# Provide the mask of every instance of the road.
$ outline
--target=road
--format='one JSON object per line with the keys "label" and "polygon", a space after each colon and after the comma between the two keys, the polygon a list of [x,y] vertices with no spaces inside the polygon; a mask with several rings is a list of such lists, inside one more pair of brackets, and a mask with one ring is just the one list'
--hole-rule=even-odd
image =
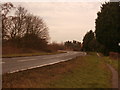
{"label": "road", "polygon": [[47,55],[37,56],[23,57],[7,58],[3,58],[2,61],[2,74],[7,73],[12,73],[25,70],[34,68],[41,67],[43,66],[57,63],[69,60],[78,56],[83,56],[86,54],[82,52],[76,52],[70,51],[66,53],[57,54],[53,55]]}

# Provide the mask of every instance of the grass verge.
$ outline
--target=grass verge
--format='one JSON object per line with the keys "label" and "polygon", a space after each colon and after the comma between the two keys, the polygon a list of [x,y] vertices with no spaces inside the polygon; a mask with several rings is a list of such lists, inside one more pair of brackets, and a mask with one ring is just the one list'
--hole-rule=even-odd
{"label": "grass verge", "polygon": [[11,74],[7,74],[3,75],[3,80],[2,82],[3,88],[111,88],[111,84],[110,81],[111,77],[111,73],[103,61],[98,56],[94,55],[87,55],[89,56],[82,57],[82,56],[65,62],[57,63],[59,64],[50,65],[39,68],[28,70]]}
{"label": "grass verge", "polygon": [[120,69],[118,67],[118,62],[119,60],[112,59],[108,57],[102,57],[103,59],[102,60],[106,63],[110,64],[114,69],[115,67],[115,70],[119,71]]}

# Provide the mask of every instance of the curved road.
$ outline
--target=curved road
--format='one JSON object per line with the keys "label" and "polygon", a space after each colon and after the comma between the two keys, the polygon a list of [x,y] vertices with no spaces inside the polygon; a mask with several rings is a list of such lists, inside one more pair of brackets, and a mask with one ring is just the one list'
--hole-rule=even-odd
{"label": "curved road", "polygon": [[48,55],[36,56],[24,57],[8,58],[3,58],[2,61],[2,71],[3,75],[5,73],[12,73],[25,70],[34,68],[41,67],[43,66],[57,63],[69,60],[78,56],[83,56],[87,54],[83,52],[76,52],[70,51],[66,53],[57,54],[53,55]]}

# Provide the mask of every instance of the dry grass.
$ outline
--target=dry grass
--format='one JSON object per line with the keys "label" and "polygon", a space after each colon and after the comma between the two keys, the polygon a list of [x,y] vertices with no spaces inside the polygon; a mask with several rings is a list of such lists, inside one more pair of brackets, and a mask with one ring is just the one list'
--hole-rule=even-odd
{"label": "dry grass", "polygon": [[[59,64],[52,65],[43,67],[30,70],[28,70],[12,74],[7,74],[3,75],[3,88],[25,88],[36,87],[34,88],[40,87],[44,88],[45,87],[49,87],[47,86],[48,84],[46,83],[49,83],[55,80],[60,78],[62,75],[63,74],[67,72],[70,72],[72,70],[73,66],[74,68],[78,66],[77,65],[78,60],[73,61],[72,59],[71,61],[59,63]],[[83,61],[83,60],[81,56],[81,66]]]}
{"label": "dry grass", "polygon": [[6,47],[2,47],[2,57],[5,58],[18,57],[28,56],[32,56],[45,55],[49,55],[63,53],[67,53],[62,51],[56,52],[58,51],[54,52],[51,52],[51,53],[43,51],[38,50],[40,51],[26,48],[19,48],[11,46],[4,46]]}
{"label": "dry grass", "polygon": [[82,56],[69,61],[63,62],[57,64],[45,66],[40,68],[33,69],[24,71],[11,74],[7,74],[3,75],[3,88],[78,88],[107,88],[111,87],[111,83],[109,82],[111,77],[111,75],[109,71],[104,62],[102,62],[97,56],[93,56],[89,55],[91,56],[82,57]]}
{"label": "dry grass", "polygon": [[2,55],[6,55],[17,54],[30,53],[34,53],[41,52],[36,50],[25,48],[19,48],[12,46],[3,46],[2,49]]}

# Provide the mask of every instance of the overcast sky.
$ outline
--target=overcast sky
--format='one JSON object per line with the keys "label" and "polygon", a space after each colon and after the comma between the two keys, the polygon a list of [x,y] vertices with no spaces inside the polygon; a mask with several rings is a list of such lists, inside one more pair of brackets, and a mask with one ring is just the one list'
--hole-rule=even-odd
{"label": "overcast sky", "polygon": [[100,1],[96,2],[29,2],[13,3],[16,5],[20,5],[26,8],[29,12],[34,14],[35,15],[40,16],[46,23],[49,28],[49,34],[51,38],[51,41],[62,42],[66,41],[67,40],[73,40],[82,41],[83,37],[86,33],[87,32],[92,29],[94,32],[95,28],[95,20],[97,17],[97,13],[100,9],[101,3]]}

